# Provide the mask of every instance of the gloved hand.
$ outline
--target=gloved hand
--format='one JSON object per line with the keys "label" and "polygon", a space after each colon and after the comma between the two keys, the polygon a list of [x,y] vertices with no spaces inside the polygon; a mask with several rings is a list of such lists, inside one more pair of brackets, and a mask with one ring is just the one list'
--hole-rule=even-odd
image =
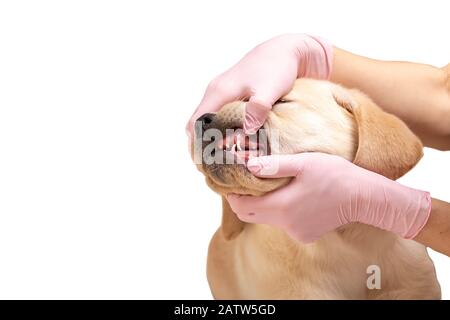
{"label": "gloved hand", "polygon": [[298,77],[309,77],[321,79],[328,79],[331,73],[332,55],[332,45],[323,39],[302,34],[290,34],[278,36],[259,45],[251,51],[241,60],[229,70],[215,78],[209,85],[200,104],[190,119],[186,127],[187,134],[192,138],[195,121],[203,114],[217,111],[225,104],[237,100],[250,99],[246,106],[246,112],[244,130],[247,134],[251,134],[261,127],[273,105],[280,97],[289,92]]}
{"label": "gloved hand", "polygon": [[293,155],[277,155],[254,158],[248,161],[247,167],[254,175],[262,177],[293,177],[292,181],[286,186],[260,197],[235,195],[231,194],[227,197],[231,207],[241,220],[252,223],[260,223],[278,226],[295,239],[305,243],[313,242],[326,233],[350,222],[359,222],[394,232],[402,237],[410,239],[415,237],[427,222],[431,209],[431,199],[429,193],[409,188],[378,174],[359,167],[340,157],[318,153],[304,153]]}

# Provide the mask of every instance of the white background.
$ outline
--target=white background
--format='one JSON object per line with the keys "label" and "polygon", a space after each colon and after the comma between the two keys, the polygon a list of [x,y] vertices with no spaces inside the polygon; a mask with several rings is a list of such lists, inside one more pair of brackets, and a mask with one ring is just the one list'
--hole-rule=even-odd
{"label": "white background", "polygon": [[[277,34],[289,32],[305,32],[328,38],[332,43],[353,52],[376,58],[416,61],[441,66],[450,62],[449,22],[447,1],[221,1],[79,1],[5,1],[0,4],[0,298],[211,298],[205,275],[206,250],[210,237],[220,222],[220,200],[205,184],[202,176],[194,167],[188,154],[184,126],[200,99],[209,80],[230,66],[255,45]],[[431,191],[434,196],[450,202],[450,152],[426,151],[425,159],[402,181],[407,185]],[[444,298],[450,299],[450,259],[429,250],[435,262]]]}

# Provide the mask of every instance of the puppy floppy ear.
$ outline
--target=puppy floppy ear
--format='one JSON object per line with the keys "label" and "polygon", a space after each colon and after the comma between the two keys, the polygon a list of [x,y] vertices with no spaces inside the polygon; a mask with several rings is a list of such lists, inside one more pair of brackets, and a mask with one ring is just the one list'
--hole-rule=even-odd
{"label": "puppy floppy ear", "polygon": [[382,110],[367,96],[357,90],[347,90],[338,86],[332,88],[334,98],[338,104],[348,111],[353,115],[358,128],[358,148],[353,163],[369,170],[376,172],[394,180],[397,179],[406,173],[416,165],[423,155],[423,147],[421,142],[401,120],[394,116]]}
{"label": "puppy floppy ear", "polygon": [[240,234],[244,228],[245,223],[238,219],[237,215],[233,212],[226,198],[222,195],[222,222],[221,227],[222,233],[226,240],[232,240]]}

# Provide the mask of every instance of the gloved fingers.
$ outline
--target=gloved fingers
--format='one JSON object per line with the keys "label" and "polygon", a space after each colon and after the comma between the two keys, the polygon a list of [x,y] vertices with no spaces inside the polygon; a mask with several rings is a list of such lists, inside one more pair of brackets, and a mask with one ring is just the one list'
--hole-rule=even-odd
{"label": "gloved fingers", "polygon": [[279,218],[276,211],[279,207],[280,199],[279,195],[275,195],[270,193],[261,197],[232,194],[227,195],[227,199],[233,211],[237,215],[240,220],[251,223],[276,224],[277,218]]}
{"label": "gloved fingers", "polygon": [[239,88],[235,85],[231,83],[223,81],[217,80],[213,80],[209,85],[207,89],[201,102],[192,115],[189,120],[186,126],[185,130],[188,137],[192,138],[194,130],[195,121],[201,116],[207,113],[213,113],[218,111],[224,105],[228,103],[239,99],[244,94],[244,90]]}
{"label": "gloved fingers", "polygon": [[247,164],[247,167],[252,174],[259,177],[273,178],[292,177],[299,175],[304,167],[305,164],[308,160],[308,155],[306,152],[305,154],[283,155],[273,155],[257,157],[250,159]]}
{"label": "gloved fingers", "polygon": [[250,97],[249,101],[246,103],[245,108],[244,131],[247,134],[254,134],[264,123],[268,115],[272,108],[273,99],[258,96],[254,96]]}
{"label": "gloved fingers", "polygon": [[264,123],[275,102],[291,90],[297,77],[297,71],[289,59],[283,59],[278,62],[276,68],[271,69],[266,65],[266,72],[257,76],[251,87],[249,88],[250,96],[249,101],[246,106],[246,115],[244,125],[244,132],[247,134],[254,134]]}

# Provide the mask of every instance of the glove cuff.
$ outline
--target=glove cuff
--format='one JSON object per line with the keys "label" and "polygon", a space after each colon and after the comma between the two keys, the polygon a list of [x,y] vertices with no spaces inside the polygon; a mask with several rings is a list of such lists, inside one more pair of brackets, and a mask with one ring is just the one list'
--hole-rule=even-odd
{"label": "glove cuff", "polygon": [[411,216],[411,223],[407,232],[403,236],[404,238],[409,239],[414,239],[418,234],[422,230],[426,224],[430,216],[432,206],[430,192],[422,192],[422,196],[419,202],[417,210],[414,215]]}

